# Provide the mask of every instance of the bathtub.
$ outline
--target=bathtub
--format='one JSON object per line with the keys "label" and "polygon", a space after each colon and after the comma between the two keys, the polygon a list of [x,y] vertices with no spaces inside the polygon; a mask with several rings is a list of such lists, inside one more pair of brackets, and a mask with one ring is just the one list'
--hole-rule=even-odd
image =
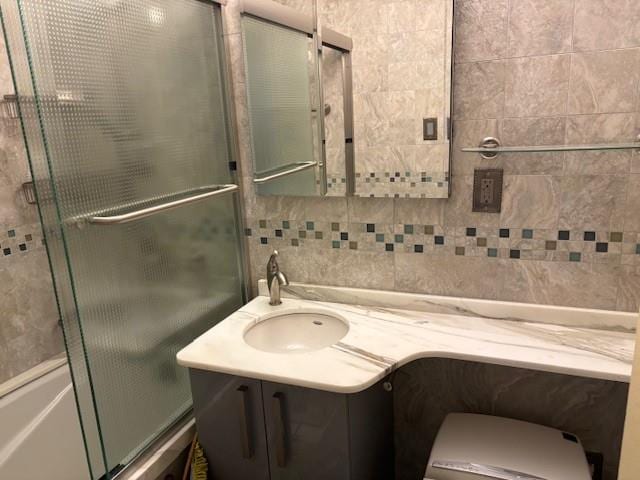
{"label": "bathtub", "polygon": [[44,363],[5,384],[0,385],[0,480],[86,480],[90,478],[76,407],[73,389],[68,367],[64,359],[56,359]]}

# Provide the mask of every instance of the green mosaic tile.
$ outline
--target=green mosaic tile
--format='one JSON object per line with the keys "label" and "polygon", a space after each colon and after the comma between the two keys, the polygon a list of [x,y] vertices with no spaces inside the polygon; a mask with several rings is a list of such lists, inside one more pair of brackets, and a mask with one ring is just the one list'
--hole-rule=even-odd
{"label": "green mosaic tile", "polygon": [[383,243],[385,242],[385,235],[383,234],[376,234],[376,242]]}
{"label": "green mosaic tile", "polygon": [[533,230],[529,229],[523,229],[522,232],[522,238],[525,239],[532,239],[533,237]]}
{"label": "green mosaic tile", "polygon": [[341,246],[341,245],[340,241],[335,240],[333,241],[332,242],[332,248],[338,248],[338,250]]}
{"label": "green mosaic tile", "polygon": [[407,234],[413,234],[414,232],[414,226],[412,225],[404,225],[404,233]]}
{"label": "green mosaic tile", "polygon": [[285,229],[290,229],[290,222],[285,220],[285,221],[282,222],[282,228]]}
{"label": "green mosaic tile", "polygon": [[265,220],[259,220],[259,227],[262,228],[267,228],[267,221]]}
{"label": "green mosaic tile", "polygon": [[498,256],[498,252],[496,248],[488,248],[487,253],[488,257],[496,258]]}
{"label": "green mosaic tile", "polygon": [[403,243],[404,241],[404,236],[401,234],[396,234],[394,237],[395,244],[396,243]]}
{"label": "green mosaic tile", "polygon": [[312,231],[313,231],[315,227],[314,222],[308,221],[306,223],[306,229]]}
{"label": "green mosaic tile", "polygon": [[570,252],[569,255],[569,260],[572,262],[580,262],[581,260],[581,253],[577,252]]}

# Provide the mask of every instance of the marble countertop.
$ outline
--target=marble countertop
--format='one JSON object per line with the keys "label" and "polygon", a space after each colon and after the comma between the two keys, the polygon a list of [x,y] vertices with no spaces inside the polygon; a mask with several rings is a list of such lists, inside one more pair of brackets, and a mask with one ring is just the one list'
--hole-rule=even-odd
{"label": "marble countertop", "polygon": [[[390,293],[386,298],[379,292],[340,288],[295,285],[286,292],[282,305],[275,307],[268,305],[268,297],[260,295],[177,353],[178,363],[183,366],[341,393],[354,393],[366,389],[393,371],[414,360],[424,358],[447,358],[473,361],[624,382],[630,380],[635,340],[636,315],[621,313],[481,301],[396,293]],[[349,333],[337,343],[324,349],[308,352],[282,354],[259,351],[243,341],[244,332],[257,323],[262,315],[277,311],[292,313],[309,309],[329,311],[349,322]],[[350,299],[355,300],[354,304],[345,303]],[[530,321],[532,316],[541,321]],[[266,293],[262,283],[261,294]],[[379,306],[383,300],[388,306]],[[402,305],[413,308],[397,308]]]}

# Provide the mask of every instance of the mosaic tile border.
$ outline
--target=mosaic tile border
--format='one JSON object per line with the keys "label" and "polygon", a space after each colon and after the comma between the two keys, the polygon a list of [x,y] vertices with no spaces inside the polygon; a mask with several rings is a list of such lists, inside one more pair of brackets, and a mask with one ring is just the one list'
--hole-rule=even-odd
{"label": "mosaic tile border", "polygon": [[626,265],[640,266],[640,232],[623,232],[534,229],[523,228],[447,227],[436,225],[328,222],[277,220],[258,220],[245,230],[245,235],[260,245],[270,245],[277,249],[282,246],[344,249],[392,253],[396,252],[435,255],[444,255],[503,259]]}
{"label": "mosaic tile border", "polygon": [[23,256],[43,248],[44,242],[39,224],[32,224],[16,227],[8,227],[0,226],[0,266],[5,261],[12,260]]}

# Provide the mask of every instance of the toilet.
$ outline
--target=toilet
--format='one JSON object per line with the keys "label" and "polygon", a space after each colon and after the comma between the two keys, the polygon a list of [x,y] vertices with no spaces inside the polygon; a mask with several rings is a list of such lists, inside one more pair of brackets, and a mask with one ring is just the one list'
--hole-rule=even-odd
{"label": "toilet", "polygon": [[485,415],[452,413],[446,417],[438,432],[427,467],[424,480],[591,480],[590,468],[580,441],[575,435],[548,427],[521,421]]}

